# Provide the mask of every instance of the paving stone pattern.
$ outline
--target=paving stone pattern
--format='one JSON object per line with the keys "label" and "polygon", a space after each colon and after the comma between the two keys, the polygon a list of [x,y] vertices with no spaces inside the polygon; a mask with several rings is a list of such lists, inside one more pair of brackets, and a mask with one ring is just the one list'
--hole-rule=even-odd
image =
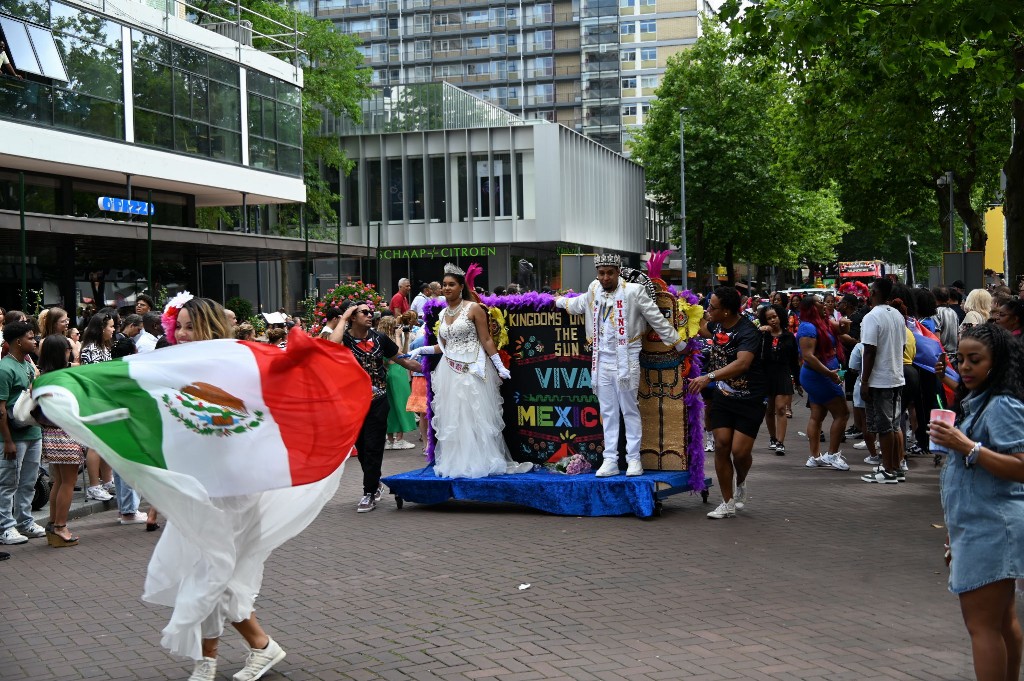
{"label": "paving stone pattern", "polygon": [[[374,513],[356,515],[361,479],[353,460],[338,494],[312,526],[270,557],[256,613],[289,655],[266,679],[319,680],[536,679],[841,680],[973,679],[969,643],[955,598],[947,592],[938,488],[938,474],[930,459],[913,459],[907,484],[884,486],[860,483],[863,454],[846,445],[851,472],[803,468],[807,447],[794,432],[806,424],[806,409],[797,407],[786,458],[772,454],[763,428],[755,454],[748,507],[734,520],[709,520],[704,515],[721,499],[715,489],[707,506],[694,494],[666,499],[663,517],[651,519],[557,517],[513,506],[464,503],[397,508],[388,496]],[[118,523],[111,509],[71,523],[83,539],[79,547],[53,550],[42,539],[10,548],[14,558],[0,564],[0,677],[3,681],[187,679],[192,663],[169,656],[158,644],[170,610],[139,601],[147,562],[158,535]],[[246,657],[240,637],[229,629],[221,648],[219,679],[230,679]],[[386,473],[412,469],[423,462],[419,450],[386,453]]]}

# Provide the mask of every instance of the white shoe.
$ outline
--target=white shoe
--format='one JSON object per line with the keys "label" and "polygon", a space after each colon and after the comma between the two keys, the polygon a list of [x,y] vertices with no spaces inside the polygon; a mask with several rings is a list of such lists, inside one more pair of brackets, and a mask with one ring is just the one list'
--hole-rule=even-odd
{"label": "white shoe", "polygon": [[122,515],[119,519],[119,524],[123,525],[142,524],[147,523],[147,514],[141,512],[137,512],[129,516]]}
{"label": "white shoe", "polygon": [[604,459],[603,463],[596,473],[596,477],[607,477],[619,475],[619,469],[617,459]]}
{"label": "white shoe", "polygon": [[721,519],[735,517],[736,513],[735,500],[732,499],[727,502],[723,502],[714,510],[708,513],[707,517],[711,519]]}
{"label": "white shoe", "polygon": [[845,460],[841,452],[835,452],[837,453],[828,454],[829,462],[834,469],[846,471],[850,469],[849,465]]}
{"label": "white shoe", "polygon": [[410,449],[415,447],[415,445],[407,440],[402,439],[400,440],[395,440],[392,445],[391,449],[398,450]]}
{"label": "white shoe", "polygon": [[743,484],[738,484],[736,487],[733,499],[736,511],[743,510],[747,499],[747,482]]}
{"label": "white shoe", "polygon": [[644,472],[642,464],[640,460],[633,461],[629,461],[627,467],[626,476],[641,476]]}
{"label": "white shoe", "polygon": [[26,543],[29,539],[21,534],[17,529],[12,527],[0,534],[0,545],[13,545]]}
{"label": "white shoe", "polygon": [[877,466],[881,464],[880,456],[876,455],[874,456],[868,456],[864,458],[864,463],[868,464],[872,466]]}
{"label": "white shoe", "polygon": [[188,681],[215,681],[216,675],[217,659],[205,657],[200,660],[195,661],[194,669]]}
{"label": "white shoe", "polygon": [[394,441],[390,440],[386,440],[384,448],[386,450],[390,450],[394,449]]}
{"label": "white shoe", "polygon": [[46,536],[46,530],[33,521],[26,529],[21,531],[21,534],[29,538],[40,538]]}
{"label": "white shoe", "polygon": [[909,470],[907,462],[908,461],[904,458],[900,463],[900,470],[904,471],[905,472]]}
{"label": "white shoe", "polygon": [[518,463],[507,464],[506,474],[519,474],[533,472],[534,464],[530,462],[522,462]]}
{"label": "white shoe", "polygon": [[113,480],[103,483],[102,487],[105,491],[113,496],[117,495],[116,494],[116,485]]}
{"label": "white shoe", "polygon": [[286,652],[271,638],[265,649],[250,649],[246,662],[245,667],[233,676],[233,681],[254,681],[260,678],[276,664],[286,657]]}
{"label": "white shoe", "polygon": [[86,500],[110,501],[113,498],[111,494],[106,491],[102,485],[99,485],[91,487],[87,487],[86,492]]}
{"label": "white shoe", "polygon": [[831,467],[831,463],[824,457],[827,455],[821,455],[818,457],[813,457],[809,456],[804,466],[808,468],[825,467]]}
{"label": "white shoe", "polygon": [[866,441],[862,441],[853,445],[853,448],[859,450],[867,450],[868,446]]}
{"label": "white shoe", "polygon": [[704,451],[708,453],[715,451],[715,444],[713,435],[705,430],[705,438]]}

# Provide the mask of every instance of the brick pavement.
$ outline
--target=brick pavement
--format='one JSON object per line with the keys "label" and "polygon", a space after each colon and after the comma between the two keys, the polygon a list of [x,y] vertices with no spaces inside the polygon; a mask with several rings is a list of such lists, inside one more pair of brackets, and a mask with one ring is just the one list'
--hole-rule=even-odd
{"label": "brick pavement", "polygon": [[[654,519],[557,517],[518,507],[463,502],[430,507],[408,504],[399,512],[389,498],[374,513],[358,515],[359,467],[354,461],[337,496],[308,530],[269,559],[258,612],[263,623],[288,652],[288,658],[266,677],[299,681],[461,679],[515,681],[535,679],[652,679],[945,680],[973,678],[968,642],[956,600],[945,588],[937,481],[931,460],[913,459],[908,483],[897,486],[867,485],[857,479],[868,466],[857,463],[850,472],[804,469],[805,447],[794,433],[806,423],[806,410],[797,407],[786,457],[773,456],[763,429],[755,455],[748,508],[736,520],[708,521],[698,495],[677,495],[666,500],[663,517]],[[144,572],[156,535],[116,524],[116,511],[106,511],[73,522],[82,545],[57,551],[38,540],[10,549],[14,557],[0,565],[0,680],[187,679],[192,664],[169,656],[158,644],[169,610],[139,602]],[[222,645],[219,679],[229,679],[245,659],[240,637],[231,631]],[[387,452],[386,473],[412,469],[422,461],[418,451]],[[863,458],[847,444],[849,461]]]}

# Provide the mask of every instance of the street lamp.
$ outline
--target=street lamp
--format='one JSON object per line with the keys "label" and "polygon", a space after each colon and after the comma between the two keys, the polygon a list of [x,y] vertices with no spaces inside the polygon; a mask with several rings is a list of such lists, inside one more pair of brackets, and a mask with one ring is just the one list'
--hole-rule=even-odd
{"label": "street lamp", "polygon": [[684,289],[688,288],[687,238],[686,229],[685,179],[684,125],[684,119],[683,114],[690,110],[686,106],[679,109],[680,141],[680,155],[681,191],[680,200],[681,222],[681,245],[680,249],[682,270],[682,284]]}
{"label": "street lamp", "polygon": [[909,264],[909,271],[910,287],[916,287],[916,281],[914,268],[912,247],[917,245],[917,242],[912,240],[910,235],[908,233],[906,236],[908,250]]}

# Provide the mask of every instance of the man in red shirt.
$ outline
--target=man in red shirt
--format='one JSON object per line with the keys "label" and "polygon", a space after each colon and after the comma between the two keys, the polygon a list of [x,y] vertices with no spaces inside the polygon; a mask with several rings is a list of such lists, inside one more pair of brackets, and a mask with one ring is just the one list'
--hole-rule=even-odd
{"label": "man in red shirt", "polygon": [[410,309],[410,305],[407,296],[411,289],[411,285],[410,280],[406,278],[401,278],[398,283],[398,292],[390,300],[389,308],[396,317],[401,315]]}

